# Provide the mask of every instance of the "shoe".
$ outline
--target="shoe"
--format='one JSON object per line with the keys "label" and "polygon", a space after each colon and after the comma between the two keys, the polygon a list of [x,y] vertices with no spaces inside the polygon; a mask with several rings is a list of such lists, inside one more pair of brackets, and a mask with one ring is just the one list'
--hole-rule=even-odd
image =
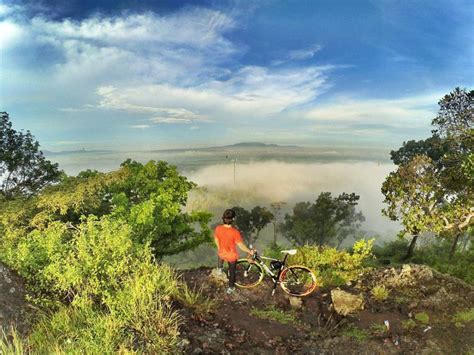
{"label": "shoe", "polygon": [[226,291],[227,294],[231,294],[235,292],[235,288],[233,287],[228,287]]}

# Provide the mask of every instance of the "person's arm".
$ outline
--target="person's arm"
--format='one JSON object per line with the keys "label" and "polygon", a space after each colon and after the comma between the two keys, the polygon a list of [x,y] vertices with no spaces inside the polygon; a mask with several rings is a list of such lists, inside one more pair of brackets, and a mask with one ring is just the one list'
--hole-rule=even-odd
{"label": "person's arm", "polygon": [[214,232],[214,240],[217,247],[218,250],[219,248],[219,243],[218,239],[216,235],[216,232]]}
{"label": "person's arm", "polygon": [[238,248],[245,252],[249,254],[252,254],[256,251],[252,249],[250,249],[242,242],[238,242],[240,243],[237,243]]}

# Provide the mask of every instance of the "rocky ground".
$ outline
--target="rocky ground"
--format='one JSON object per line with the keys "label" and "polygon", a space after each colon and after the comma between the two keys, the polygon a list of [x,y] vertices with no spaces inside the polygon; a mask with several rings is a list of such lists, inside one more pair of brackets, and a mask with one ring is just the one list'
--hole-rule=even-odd
{"label": "rocky ground", "polygon": [[[425,266],[405,265],[401,268],[390,268],[372,271],[363,276],[360,281],[335,289],[321,289],[302,299],[288,298],[281,289],[272,297],[270,284],[259,285],[254,289],[240,290],[230,297],[225,294],[225,281],[209,269],[200,269],[184,272],[183,277],[191,287],[201,287],[206,295],[217,302],[213,313],[203,316],[187,313],[181,336],[180,347],[184,353],[209,354],[223,353],[280,354],[296,353],[311,354],[454,354],[468,354],[474,352],[474,321],[457,322],[456,314],[465,314],[470,311],[474,312],[474,288],[458,279],[439,273]],[[375,300],[372,291],[375,286],[388,290],[388,297],[384,300]]]}
{"label": "rocky ground", "polygon": [[0,262],[0,326],[4,329],[8,329],[13,325],[21,332],[25,332],[27,328],[26,321],[27,312],[30,307],[25,299],[24,285],[22,279]]}

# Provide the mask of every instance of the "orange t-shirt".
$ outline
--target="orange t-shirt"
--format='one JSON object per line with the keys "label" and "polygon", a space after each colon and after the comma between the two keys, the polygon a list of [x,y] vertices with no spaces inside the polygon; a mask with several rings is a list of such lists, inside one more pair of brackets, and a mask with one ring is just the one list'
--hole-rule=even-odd
{"label": "orange t-shirt", "polygon": [[218,250],[218,256],[222,259],[229,262],[233,262],[237,260],[239,256],[236,249],[236,244],[242,242],[242,238],[240,232],[236,229],[232,227],[225,227],[224,225],[220,225],[215,228],[215,235],[214,235],[218,242],[219,247]]}

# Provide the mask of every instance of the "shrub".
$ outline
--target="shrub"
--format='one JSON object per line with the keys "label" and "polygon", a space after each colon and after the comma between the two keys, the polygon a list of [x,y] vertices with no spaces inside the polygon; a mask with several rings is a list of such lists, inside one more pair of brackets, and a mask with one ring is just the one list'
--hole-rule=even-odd
{"label": "shrub", "polygon": [[321,247],[310,245],[306,245],[298,249],[298,253],[290,258],[291,264],[301,264],[310,268],[314,271],[321,286],[337,286],[342,285],[350,281],[355,280],[367,269],[363,264],[365,260],[371,256],[371,251],[374,240],[359,240],[354,244],[352,253],[345,251],[340,251],[335,248],[327,247]]}
{"label": "shrub", "polygon": [[452,320],[454,322],[455,326],[459,328],[464,327],[465,324],[469,322],[474,321],[474,308],[470,308],[469,310],[457,312],[453,317]]}
{"label": "shrub", "polygon": [[376,285],[376,286],[372,288],[371,293],[373,298],[378,301],[383,301],[387,299],[389,295],[389,291],[387,289],[384,285]]}
{"label": "shrub", "polygon": [[[178,175],[176,169],[162,162],[143,165],[127,161],[119,172],[108,174],[89,173],[65,180],[64,184],[52,186],[23,206],[14,202],[0,208],[0,259],[24,277],[36,304],[43,306],[44,314],[34,326],[28,341],[33,351],[48,353],[111,353],[122,352],[161,353],[174,352],[181,316],[170,307],[175,301],[199,311],[208,310],[213,304],[193,290],[188,289],[169,266],[157,262],[157,258],[179,251],[190,249],[209,239],[208,214],[204,212],[181,213],[181,207],[185,203],[187,191],[194,185]],[[20,219],[15,219],[15,210]],[[87,213],[93,210],[98,214]]]}
{"label": "shrub", "polygon": [[416,327],[416,323],[413,319],[409,319],[407,320],[403,320],[401,323],[402,328],[409,331],[410,330],[414,329]]}
{"label": "shrub", "polygon": [[419,312],[421,313],[416,313],[414,317],[417,321],[424,325],[430,324],[429,323],[429,319],[430,321],[429,315],[425,312]]}

